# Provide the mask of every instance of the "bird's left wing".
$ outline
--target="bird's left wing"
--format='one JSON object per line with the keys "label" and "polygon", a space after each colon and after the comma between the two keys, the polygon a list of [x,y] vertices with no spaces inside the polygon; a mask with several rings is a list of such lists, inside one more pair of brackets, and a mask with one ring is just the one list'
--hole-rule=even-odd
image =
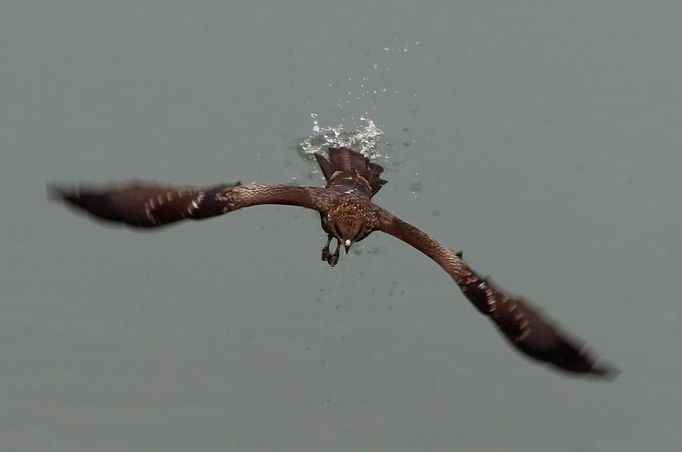
{"label": "bird's left wing", "polygon": [[525,299],[509,294],[472,270],[463,260],[461,253],[456,253],[415,227],[401,220],[383,209],[377,208],[380,220],[379,230],[394,236],[414,247],[438,263],[456,282],[466,297],[480,312],[489,317],[513,346],[524,354],[536,360],[548,363],[563,371],[580,374],[590,374],[597,377],[612,379],[618,372],[608,364],[600,363],[581,341],[573,337],[547,318]]}
{"label": "bird's left wing", "polygon": [[299,206],[325,212],[329,203],[329,194],[319,187],[303,187],[283,185],[231,184],[218,185],[209,188],[177,187],[139,181],[134,181],[118,185],[101,186],[82,184],[72,186],[48,185],[48,195],[50,199],[63,200],[68,205],[89,213],[96,218],[107,222],[122,223],[135,228],[156,228],[184,220],[199,220],[224,214],[242,208],[262,204],[278,204]]}

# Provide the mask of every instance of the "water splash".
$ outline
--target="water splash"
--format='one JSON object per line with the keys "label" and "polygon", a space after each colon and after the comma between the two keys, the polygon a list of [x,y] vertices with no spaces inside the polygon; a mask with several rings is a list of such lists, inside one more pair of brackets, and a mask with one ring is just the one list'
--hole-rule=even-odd
{"label": "water splash", "polygon": [[379,141],[384,134],[382,130],[378,128],[372,120],[366,117],[360,117],[359,122],[347,128],[341,123],[335,127],[327,126],[320,126],[318,120],[318,115],[315,113],[310,113],[313,120],[312,134],[301,142],[298,146],[299,152],[305,157],[311,158],[313,154],[318,153],[326,154],[328,147],[340,147],[344,146],[349,147],[361,153],[370,159],[375,160],[383,155],[376,149]]}

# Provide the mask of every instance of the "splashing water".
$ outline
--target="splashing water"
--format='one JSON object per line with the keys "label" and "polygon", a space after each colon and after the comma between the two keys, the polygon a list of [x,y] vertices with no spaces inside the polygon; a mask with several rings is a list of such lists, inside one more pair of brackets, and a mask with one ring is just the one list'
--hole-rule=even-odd
{"label": "splashing water", "polygon": [[301,142],[298,146],[300,153],[305,157],[311,158],[315,153],[321,153],[326,154],[328,147],[340,147],[344,146],[349,147],[361,153],[370,159],[378,159],[382,154],[376,150],[378,142],[383,135],[383,131],[377,127],[371,119],[361,116],[358,124],[346,129],[342,123],[334,127],[323,127],[319,125],[317,113],[310,113],[313,120],[312,134]]}

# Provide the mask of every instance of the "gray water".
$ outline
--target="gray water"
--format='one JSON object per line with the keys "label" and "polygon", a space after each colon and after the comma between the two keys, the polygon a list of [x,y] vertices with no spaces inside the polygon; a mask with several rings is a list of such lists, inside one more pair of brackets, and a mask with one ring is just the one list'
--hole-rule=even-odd
{"label": "gray water", "polygon": [[[588,451],[682,451],[682,335],[680,298],[682,123],[682,3],[675,1],[365,2],[269,1],[199,2],[31,0],[0,5],[0,364],[0,449],[4,451]],[[296,146],[311,134],[314,112],[321,125],[350,127],[367,116],[385,133],[376,145],[389,182],[374,199],[457,250],[476,268],[513,292],[525,294],[624,371],[613,384],[561,376],[518,356],[462,296],[447,275],[422,255],[389,237],[373,233],[333,270],[319,259],[324,238],[316,214],[290,207],[256,207],[206,222],[180,225],[154,234],[102,227],[46,200],[45,183],[52,181],[112,181],[137,177],[183,184],[242,182],[322,184],[314,164]]]}

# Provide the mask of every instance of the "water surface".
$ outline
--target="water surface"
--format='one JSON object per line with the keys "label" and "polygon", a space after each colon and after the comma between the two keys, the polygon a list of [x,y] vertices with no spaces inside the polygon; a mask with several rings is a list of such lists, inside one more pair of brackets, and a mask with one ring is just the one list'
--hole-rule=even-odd
{"label": "water surface", "polygon": [[[682,84],[680,51],[682,6],[674,1],[513,2],[343,2],[183,2],[66,0],[13,2],[0,8],[0,129],[0,285],[3,291],[0,306],[0,436],[7,451],[351,451],[570,451],[679,451],[682,360],[679,289]],[[311,135],[314,113],[321,127],[357,127],[365,117],[384,133],[375,146],[389,181],[375,200],[456,249],[463,249],[471,264],[510,290],[527,295],[624,371],[616,383],[602,384],[563,377],[518,357],[432,262],[393,239],[375,233],[332,270],[319,260],[324,238],[316,214],[290,207],[257,207],[204,223],[185,224],[152,234],[101,227],[46,200],[45,183],[52,181],[109,181],[140,177],[177,183],[262,182],[323,183],[312,159],[302,158],[298,144]]]}

